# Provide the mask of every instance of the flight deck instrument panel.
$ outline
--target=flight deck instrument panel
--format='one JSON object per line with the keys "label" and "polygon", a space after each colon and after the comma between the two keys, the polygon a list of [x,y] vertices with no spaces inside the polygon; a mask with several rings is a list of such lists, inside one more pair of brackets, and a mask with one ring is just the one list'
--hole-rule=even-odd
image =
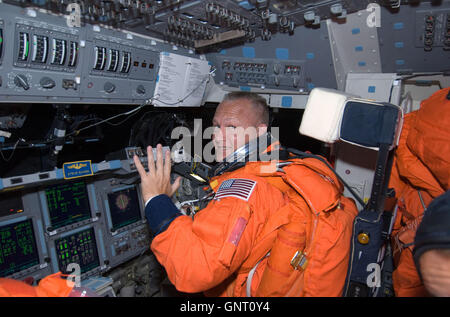
{"label": "flight deck instrument panel", "polygon": [[[98,276],[149,250],[150,244],[150,235],[146,221],[137,173],[135,167],[130,165],[130,159],[117,159],[93,164],[94,175],[72,179],[64,179],[62,170],[57,168],[54,172],[30,174],[1,179],[0,206],[0,276],[37,281],[48,275],[59,271],[70,274],[74,263],[79,265],[82,281],[93,276]],[[140,157],[144,163],[147,157]],[[142,152],[139,148],[133,151]]]}
{"label": "flight deck instrument panel", "polygon": [[227,90],[290,92],[294,94],[307,94],[315,87],[341,88],[339,69],[344,66],[347,72],[364,73],[443,71],[449,63],[450,37],[450,1],[413,1],[369,0],[296,1],[234,0],[215,1],[211,0],[118,1],[25,1],[7,0],[0,4],[0,90],[1,102],[132,104],[142,104],[151,101],[158,81],[161,53],[165,52],[198,58],[206,58],[214,69],[214,82]]}
{"label": "flight deck instrument panel", "polygon": [[[23,8],[2,3],[0,15],[0,67],[2,68],[0,84],[0,93],[3,102],[33,102],[94,103],[141,104],[153,96],[159,65],[159,55],[161,50],[168,49],[169,45],[159,45],[148,37],[98,25],[84,24],[81,28],[68,24],[66,16],[39,9],[35,7]],[[181,49],[177,52],[183,54],[185,50]]]}

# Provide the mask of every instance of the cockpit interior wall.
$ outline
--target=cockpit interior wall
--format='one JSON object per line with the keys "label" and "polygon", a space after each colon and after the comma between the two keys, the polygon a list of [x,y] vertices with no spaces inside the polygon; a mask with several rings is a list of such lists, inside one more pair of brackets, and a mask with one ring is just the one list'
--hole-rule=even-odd
{"label": "cockpit interior wall", "polygon": [[[338,89],[361,97],[400,105],[406,113],[419,106],[420,102],[440,87],[450,86],[450,0],[431,1],[353,0],[294,1],[274,0],[178,0],[98,1],[2,0],[0,7],[0,276],[24,280],[34,285],[49,274],[68,270],[68,264],[77,262],[82,283],[102,296],[160,296],[166,294],[160,284],[164,279],[163,271],[149,250],[150,237],[144,213],[138,175],[131,156],[136,153],[146,162],[145,146],[159,144],[172,149],[179,139],[171,137],[175,127],[185,127],[192,132],[198,131],[194,119],[201,119],[203,129],[210,127],[217,105],[228,91],[248,91],[260,93],[270,104],[272,125],[279,128],[280,142],[287,146],[327,156],[331,150],[336,157],[336,169],[364,199],[370,192],[373,154],[341,146],[334,148],[299,134],[298,129],[309,94],[314,87]],[[186,176],[174,200],[184,213],[191,215],[203,207],[199,202],[206,196],[202,186]]]}
{"label": "cockpit interior wall", "polygon": [[443,1],[442,5],[424,2],[417,6],[402,6],[398,12],[392,13],[383,7],[381,11],[381,24],[378,32],[380,47],[380,52],[382,68],[382,73],[400,73],[439,72],[450,69],[450,36],[449,31],[450,19],[450,3]]}

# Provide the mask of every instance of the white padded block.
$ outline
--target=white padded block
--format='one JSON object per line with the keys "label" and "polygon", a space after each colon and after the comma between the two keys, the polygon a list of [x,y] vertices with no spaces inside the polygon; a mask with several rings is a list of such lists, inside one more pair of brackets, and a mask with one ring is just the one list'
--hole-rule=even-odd
{"label": "white padded block", "polygon": [[302,134],[327,143],[333,143],[339,139],[340,126],[344,108],[347,100],[355,96],[337,90],[324,88],[314,88],[310,93],[303,116],[299,131]]}

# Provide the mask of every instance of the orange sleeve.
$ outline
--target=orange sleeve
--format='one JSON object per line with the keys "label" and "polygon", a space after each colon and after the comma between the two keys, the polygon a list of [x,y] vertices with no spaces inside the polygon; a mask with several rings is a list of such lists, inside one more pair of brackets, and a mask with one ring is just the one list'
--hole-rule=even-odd
{"label": "orange sleeve", "polygon": [[0,278],[0,297],[37,297],[36,288],[25,283],[25,282],[9,278]]}
{"label": "orange sleeve", "polygon": [[62,274],[59,272],[47,276],[42,279],[37,286],[32,286],[22,281],[9,278],[0,278],[0,297],[67,297],[72,290],[73,286],[71,283],[66,280],[61,278]]}
{"label": "orange sleeve", "polygon": [[248,201],[233,196],[211,201],[207,207],[196,214],[193,221],[189,216],[181,216],[175,219],[165,231],[155,237],[152,243],[151,248],[158,260],[165,268],[170,280],[179,291],[190,293],[206,291],[218,285],[238,269],[250,253],[254,242],[271,209],[278,207],[283,200],[281,192],[265,183],[257,183]]}
{"label": "orange sleeve", "polygon": [[450,94],[450,86],[436,92],[431,96],[421,102],[420,108],[417,112],[417,119],[411,128],[407,138],[406,143],[412,152],[427,168],[440,184],[439,188],[444,189],[432,195],[436,197],[443,193],[446,189],[450,188],[450,99],[447,99],[447,95]]}

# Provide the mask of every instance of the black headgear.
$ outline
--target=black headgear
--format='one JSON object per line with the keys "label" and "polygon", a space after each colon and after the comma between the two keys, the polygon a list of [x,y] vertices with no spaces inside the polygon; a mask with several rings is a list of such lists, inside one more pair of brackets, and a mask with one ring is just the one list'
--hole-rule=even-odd
{"label": "black headgear", "polygon": [[421,222],[416,232],[415,241],[414,240],[415,247],[413,251],[414,260],[419,273],[420,275],[419,260],[420,256],[425,252],[432,249],[450,249],[450,190],[440,196],[434,199],[429,205],[425,212]]}

